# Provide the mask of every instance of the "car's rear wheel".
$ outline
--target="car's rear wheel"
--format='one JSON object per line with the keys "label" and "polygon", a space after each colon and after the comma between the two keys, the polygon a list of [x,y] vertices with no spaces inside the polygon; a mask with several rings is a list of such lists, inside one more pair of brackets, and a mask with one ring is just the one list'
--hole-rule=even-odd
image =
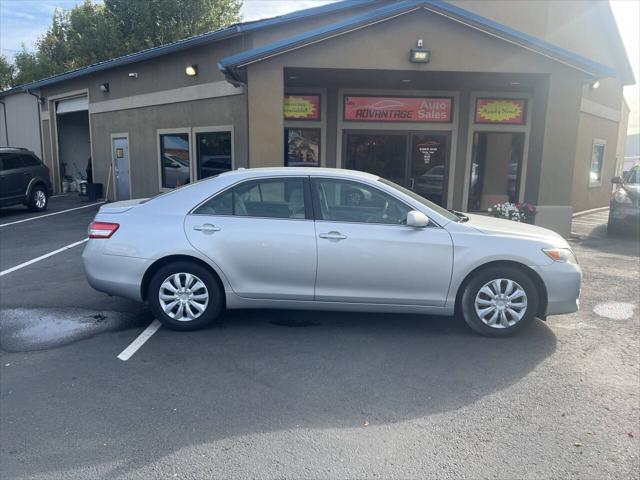
{"label": "car's rear wheel", "polygon": [[41,186],[35,186],[31,191],[29,195],[28,203],[28,207],[33,211],[42,211],[46,210],[48,204],[48,200],[47,193],[45,188]]}
{"label": "car's rear wheel", "polygon": [[486,336],[501,337],[509,336],[523,329],[532,322],[538,310],[539,300],[539,294],[535,284],[527,274],[516,268],[508,266],[496,266],[481,270],[475,274],[465,286],[461,300],[461,307],[463,316],[467,324],[476,332]]}
{"label": "car's rear wheel", "polygon": [[157,319],[170,328],[177,330],[194,330],[202,328],[212,323],[219,317],[224,305],[224,292],[219,281],[211,271],[196,263],[182,261],[169,264],[159,269],[153,276],[149,284],[148,297],[151,308]]}

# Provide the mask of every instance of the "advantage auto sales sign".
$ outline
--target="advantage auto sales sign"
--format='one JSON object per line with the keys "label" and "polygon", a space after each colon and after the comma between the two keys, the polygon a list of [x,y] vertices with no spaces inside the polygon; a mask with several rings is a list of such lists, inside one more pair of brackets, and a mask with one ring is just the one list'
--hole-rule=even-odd
{"label": "advantage auto sales sign", "polygon": [[344,121],[382,122],[450,123],[452,119],[452,97],[382,97],[360,96],[344,96]]}

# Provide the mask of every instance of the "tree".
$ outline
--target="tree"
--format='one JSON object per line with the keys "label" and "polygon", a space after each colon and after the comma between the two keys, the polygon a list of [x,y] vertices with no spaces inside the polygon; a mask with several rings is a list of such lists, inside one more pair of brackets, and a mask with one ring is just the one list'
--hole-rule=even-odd
{"label": "tree", "polygon": [[13,85],[14,68],[13,66],[4,55],[0,55],[0,90],[4,90],[12,87]]}
{"label": "tree", "polygon": [[96,3],[92,0],[86,1],[70,10],[55,10],[49,30],[37,41],[35,53],[24,48],[15,57],[12,84],[21,84],[116,57],[222,28],[239,21],[242,0],[106,0],[102,3]]}

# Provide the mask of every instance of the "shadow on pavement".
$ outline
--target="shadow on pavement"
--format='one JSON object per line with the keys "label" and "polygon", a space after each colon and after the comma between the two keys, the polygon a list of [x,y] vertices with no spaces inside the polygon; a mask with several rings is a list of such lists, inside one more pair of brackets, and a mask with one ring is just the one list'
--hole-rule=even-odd
{"label": "shadow on pavement", "polygon": [[[38,417],[20,429],[14,441],[15,456],[4,457],[26,477],[81,468],[108,464],[119,465],[107,475],[129,477],[133,472],[185,447],[202,445],[216,455],[216,440],[283,430],[338,428],[359,428],[366,425],[390,424],[458,409],[516,384],[556,350],[556,337],[544,322],[538,320],[522,334],[508,339],[484,338],[471,333],[464,323],[450,318],[404,315],[263,311],[239,311],[226,314],[218,325],[200,332],[179,333],[162,329],[128,362],[96,360],[85,366],[74,357],[87,358],[87,349],[99,344],[101,336],[65,347],[69,373],[75,380],[73,389],[47,381],[48,368],[34,373],[29,382],[46,385],[47,399],[32,398],[11,407],[13,418]],[[273,324],[278,323],[308,323],[314,328],[289,328]],[[148,446],[152,437],[153,450],[136,448],[136,439]],[[74,433],[63,437],[61,431]],[[72,415],[67,405],[74,405]]]}

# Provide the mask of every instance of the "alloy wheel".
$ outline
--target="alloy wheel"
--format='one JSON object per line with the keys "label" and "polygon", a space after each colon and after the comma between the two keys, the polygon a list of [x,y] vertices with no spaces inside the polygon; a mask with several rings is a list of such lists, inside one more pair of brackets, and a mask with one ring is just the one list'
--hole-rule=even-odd
{"label": "alloy wheel", "polygon": [[164,312],[171,318],[177,321],[186,322],[194,320],[200,317],[205,311],[209,302],[209,292],[203,281],[195,275],[189,273],[181,272],[172,274],[163,281],[159,289],[159,302]]}
{"label": "alloy wheel", "polygon": [[501,278],[492,280],[484,285],[477,293],[474,304],[475,311],[481,321],[486,325],[493,328],[506,328],[511,327],[520,321],[526,313],[527,309],[527,296],[525,291],[516,281]]}
{"label": "alloy wheel", "polygon": [[34,203],[36,207],[40,209],[44,207],[46,204],[46,197],[45,193],[41,190],[36,190],[35,195]]}

